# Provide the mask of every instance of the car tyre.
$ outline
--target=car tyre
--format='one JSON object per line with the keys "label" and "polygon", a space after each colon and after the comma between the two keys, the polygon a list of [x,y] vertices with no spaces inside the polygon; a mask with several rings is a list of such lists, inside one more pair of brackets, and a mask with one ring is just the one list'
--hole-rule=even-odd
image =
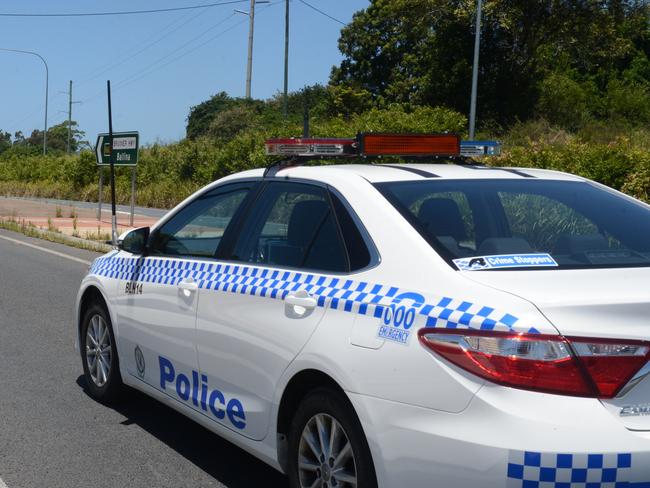
{"label": "car tyre", "polygon": [[290,425],[288,441],[289,456],[288,461],[288,474],[291,488],[317,487],[322,488],[377,488],[376,474],[369,447],[360,422],[349,401],[343,394],[332,389],[318,389],[308,394],[301,402]]}
{"label": "car tyre", "polygon": [[88,308],[84,315],[80,332],[80,346],[83,368],[88,392],[92,398],[103,403],[111,403],[118,399],[124,388],[119,369],[119,363],[114,333],[109,315],[104,305],[95,303]]}

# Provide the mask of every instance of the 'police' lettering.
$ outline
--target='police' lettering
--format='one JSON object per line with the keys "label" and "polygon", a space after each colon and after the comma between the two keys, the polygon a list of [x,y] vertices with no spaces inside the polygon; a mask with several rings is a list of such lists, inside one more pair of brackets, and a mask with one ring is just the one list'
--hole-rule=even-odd
{"label": "'police' lettering", "polygon": [[227,401],[223,393],[217,389],[209,391],[207,375],[201,375],[193,370],[190,378],[182,373],[177,375],[172,362],[166,358],[159,356],[160,378],[160,388],[165,391],[168,384],[174,384],[176,394],[183,402],[190,402],[204,411],[210,411],[216,419],[223,420],[227,417],[228,421],[237,429],[244,429],[246,425],[246,414],[242,404],[237,398],[232,398]]}

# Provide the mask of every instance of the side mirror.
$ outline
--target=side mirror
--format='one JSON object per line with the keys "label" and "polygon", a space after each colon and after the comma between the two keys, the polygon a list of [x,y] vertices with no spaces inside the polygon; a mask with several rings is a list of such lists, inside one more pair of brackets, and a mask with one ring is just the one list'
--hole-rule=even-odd
{"label": "side mirror", "polygon": [[118,242],[118,248],[133,254],[140,255],[144,254],[149,237],[150,231],[150,227],[141,227],[128,232]]}

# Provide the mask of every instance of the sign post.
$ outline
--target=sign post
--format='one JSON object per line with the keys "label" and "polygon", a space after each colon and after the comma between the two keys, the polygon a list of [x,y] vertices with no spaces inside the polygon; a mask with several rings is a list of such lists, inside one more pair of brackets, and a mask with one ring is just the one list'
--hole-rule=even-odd
{"label": "sign post", "polygon": [[104,166],[99,166],[99,182],[98,209],[97,220],[101,222],[102,214],[103,189],[104,172],[103,167]]}
{"label": "sign post", "polygon": [[117,222],[116,217],[115,184],[115,170],[114,163],[113,146],[112,115],[111,99],[110,80],[107,80],[108,110],[109,136],[108,134],[109,150],[110,180],[112,216],[111,220],[112,226],[112,243],[114,248],[117,248],[118,243],[117,240]]}
{"label": "sign post", "polygon": [[[129,166],[132,168],[131,181],[131,199],[130,226],[133,226],[134,218],[136,187],[136,169],[138,157],[139,143],[139,134],[137,131],[125,132],[112,132],[104,133],[98,135],[95,147],[96,160],[100,171],[100,181],[98,219],[101,220],[102,195],[103,179],[103,166],[110,166],[113,173],[115,167],[122,166]],[[108,142],[112,139],[112,145]],[[108,123],[110,129],[112,124]]]}

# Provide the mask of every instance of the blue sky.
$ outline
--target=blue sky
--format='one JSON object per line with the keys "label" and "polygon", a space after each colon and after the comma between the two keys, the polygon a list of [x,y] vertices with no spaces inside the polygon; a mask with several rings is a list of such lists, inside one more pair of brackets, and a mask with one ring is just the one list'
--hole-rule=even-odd
{"label": "blue sky", "polygon": [[[244,96],[245,86],[248,31],[248,16],[233,13],[234,7],[248,12],[249,0],[239,4],[184,11],[127,16],[30,18],[0,17],[0,47],[36,51],[46,59],[50,73],[49,126],[67,119],[67,94],[68,80],[73,80],[73,99],[82,103],[73,105],[73,116],[93,144],[97,133],[107,130],[106,80],[110,78],[112,86],[114,130],[140,130],[142,143],[171,142],[184,138],[186,118],[190,107],[223,90],[233,96]],[[342,60],[337,45],[341,25],[316,12],[297,0],[291,0],[290,64],[289,89],[294,90],[310,84],[327,82],[331,68]],[[35,56],[0,52],[0,129],[13,133],[19,130],[28,135],[34,128],[43,129],[44,66]],[[256,10],[252,92],[253,98],[268,98],[283,88],[284,29],[284,0],[272,0],[270,5],[259,4]],[[213,3],[218,0],[114,0],[110,2],[91,0],[11,0],[2,2],[0,13],[45,13],[92,12],[153,9]],[[354,12],[368,6],[369,0],[307,0],[311,4],[344,22],[349,22]]]}

